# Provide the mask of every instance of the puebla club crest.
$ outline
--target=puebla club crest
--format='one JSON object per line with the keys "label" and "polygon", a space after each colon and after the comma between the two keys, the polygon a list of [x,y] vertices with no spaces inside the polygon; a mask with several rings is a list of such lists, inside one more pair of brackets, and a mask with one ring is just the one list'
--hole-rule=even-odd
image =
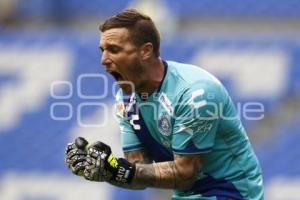
{"label": "puebla club crest", "polygon": [[162,113],[162,114],[158,121],[158,129],[163,135],[168,136],[171,134],[171,123],[167,113]]}

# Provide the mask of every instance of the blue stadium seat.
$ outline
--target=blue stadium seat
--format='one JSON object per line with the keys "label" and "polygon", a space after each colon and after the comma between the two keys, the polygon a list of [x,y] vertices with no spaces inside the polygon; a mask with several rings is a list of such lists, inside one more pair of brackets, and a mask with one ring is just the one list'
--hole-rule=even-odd
{"label": "blue stadium seat", "polygon": [[299,155],[300,157],[300,149],[299,144],[300,138],[299,129],[300,113],[297,114],[299,115],[295,117],[292,122],[289,122],[282,126],[274,127],[274,133],[269,137],[271,137],[268,142],[264,142],[259,146],[257,148],[257,154],[262,166],[264,178],[266,183],[274,177],[279,176],[291,177],[296,176],[300,176],[299,165],[300,167]]}
{"label": "blue stadium seat", "polygon": [[213,1],[207,0],[196,1],[190,0],[179,0],[175,2],[171,0],[167,0],[168,4],[175,12],[184,17],[211,17],[216,18],[220,17],[235,18],[265,18],[300,18],[300,5],[299,1],[295,0],[289,0],[285,1],[275,0],[254,1],[250,0],[239,1],[231,0]]}
{"label": "blue stadium seat", "polygon": [[[249,0],[240,1],[230,0],[215,1],[205,0],[198,1],[190,0],[179,0],[175,1],[171,0],[166,0],[166,3],[172,12],[181,17],[186,18],[196,17],[207,18],[250,18],[254,19],[267,18],[299,19],[300,15],[300,3],[296,0],[284,0],[286,1],[274,0],[255,1]],[[131,0],[126,0],[121,1],[115,0],[111,0],[109,3],[105,0],[95,0],[88,3],[82,0],[71,0],[67,1],[61,0],[44,1],[40,0],[19,0],[17,6],[19,15],[23,17],[44,17],[46,18],[59,16],[68,18],[85,17],[101,17],[108,16],[127,7]]]}

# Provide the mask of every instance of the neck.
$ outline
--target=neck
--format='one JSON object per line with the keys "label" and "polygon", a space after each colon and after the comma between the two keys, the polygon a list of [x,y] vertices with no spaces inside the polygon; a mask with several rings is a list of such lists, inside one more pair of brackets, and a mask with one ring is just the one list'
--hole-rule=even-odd
{"label": "neck", "polygon": [[148,95],[149,96],[158,88],[163,80],[164,74],[164,69],[165,71],[164,65],[161,59],[159,58],[157,59],[156,59],[151,62],[147,63],[148,66],[146,67],[147,71],[143,74],[145,74],[145,81],[141,86],[140,88],[137,88],[137,92],[141,94],[143,93]]}

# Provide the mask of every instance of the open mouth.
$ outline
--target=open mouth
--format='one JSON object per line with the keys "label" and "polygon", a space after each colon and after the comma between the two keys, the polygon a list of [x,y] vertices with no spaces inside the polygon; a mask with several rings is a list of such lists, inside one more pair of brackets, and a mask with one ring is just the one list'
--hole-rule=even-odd
{"label": "open mouth", "polygon": [[120,88],[122,88],[122,90],[126,93],[132,93],[130,92],[134,91],[134,87],[132,82],[126,81],[125,80],[121,74],[115,71],[106,71],[108,72],[112,75],[117,82]]}
{"label": "open mouth", "polygon": [[116,72],[111,72],[109,73],[113,76],[115,80],[119,81],[124,80],[120,73]]}

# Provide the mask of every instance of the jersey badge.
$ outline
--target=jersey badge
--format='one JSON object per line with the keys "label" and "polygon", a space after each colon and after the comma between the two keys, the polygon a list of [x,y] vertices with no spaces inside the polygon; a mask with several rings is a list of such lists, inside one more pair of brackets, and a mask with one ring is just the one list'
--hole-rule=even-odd
{"label": "jersey badge", "polygon": [[171,126],[170,118],[169,118],[167,113],[165,112],[164,111],[158,120],[158,130],[163,134],[161,135],[168,136],[171,134],[172,127]]}

